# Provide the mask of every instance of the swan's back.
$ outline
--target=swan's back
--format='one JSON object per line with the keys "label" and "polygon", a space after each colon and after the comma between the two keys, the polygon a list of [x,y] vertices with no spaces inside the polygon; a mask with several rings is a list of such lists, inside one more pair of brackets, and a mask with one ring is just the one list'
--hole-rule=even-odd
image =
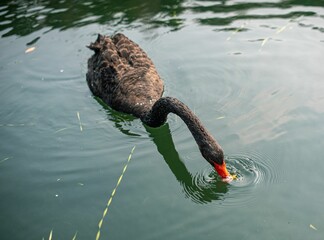
{"label": "swan's back", "polygon": [[142,49],[135,43],[122,34],[119,33],[112,37],[99,35],[96,41],[88,46],[95,51],[94,55],[88,60],[88,65],[87,80],[89,87],[94,95],[102,99],[106,104],[119,111],[132,114],[140,118],[147,113],[155,102],[162,96],[163,90],[163,82],[159,76],[152,61]]}

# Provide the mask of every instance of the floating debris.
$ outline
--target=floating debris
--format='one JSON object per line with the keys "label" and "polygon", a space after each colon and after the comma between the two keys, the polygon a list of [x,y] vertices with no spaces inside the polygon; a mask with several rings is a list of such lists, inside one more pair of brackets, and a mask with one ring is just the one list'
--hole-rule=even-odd
{"label": "floating debris", "polygon": [[59,132],[69,129],[66,127],[64,128],[62,128],[56,131],[55,132],[55,133],[59,133]]}
{"label": "floating debris", "polygon": [[135,149],[135,146],[134,146],[131,151],[130,153],[127,161],[120,176],[114,189],[113,190],[104,210],[102,217],[98,224],[98,231],[96,236],[96,240],[99,240],[100,236],[101,229],[103,222],[104,219],[108,211],[108,209],[112,201],[113,197],[114,196],[119,185],[121,181],[131,159],[133,153]]}
{"label": "floating debris", "polygon": [[260,52],[263,47],[268,41],[269,40],[274,38],[271,38],[275,35],[277,35],[281,33],[287,29],[289,27],[291,23],[287,23],[287,24],[279,28],[272,36],[267,36],[269,37],[264,38],[261,44],[261,46],[259,50]]}
{"label": "floating debris", "polygon": [[276,34],[278,34],[282,32],[287,28],[288,24],[282,27],[278,30],[277,30]]}
{"label": "floating debris", "polygon": [[[48,240],[52,240],[53,230],[53,228],[50,232]],[[72,240],[76,240],[77,234],[78,233],[77,230],[72,239]],[[42,239],[43,240],[45,240],[44,236]]]}
{"label": "floating debris", "polygon": [[52,239],[53,228],[50,232],[49,239],[50,240]]}
{"label": "floating debris", "polygon": [[78,111],[77,113],[77,115],[79,122],[80,130],[82,133],[83,129],[82,124],[80,119],[80,115]]}
{"label": "floating debris", "polygon": [[317,231],[317,229],[314,225],[310,224],[309,227],[314,230]]}
{"label": "floating debris", "polygon": [[9,124],[0,124],[0,127],[19,127],[30,126],[34,126],[34,124],[33,123],[27,124],[23,123],[17,124],[7,123]]}
{"label": "floating debris", "polygon": [[267,43],[270,38],[271,37],[265,37],[267,38],[264,38],[261,44],[261,48],[262,47],[266,44],[266,41]]}
{"label": "floating debris", "polygon": [[1,164],[10,159],[10,157],[5,157],[4,159],[0,160],[0,164]]}
{"label": "floating debris", "polygon": [[77,232],[76,232],[73,238],[72,239],[72,240],[76,240]]}
{"label": "floating debris", "polygon": [[240,26],[241,27],[234,29],[236,30],[232,32],[231,36],[230,36],[225,40],[227,41],[231,40],[232,36],[233,36],[244,29],[245,25],[247,25],[247,22],[246,22],[244,23]]}
{"label": "floating debris", "polygon": [[219,116],[221,117],[217,117],[216,120],[224,119],[226,117],[224,116]]}
{"label": "floating debris", "polygon": [[29,47],[31,48],[27,48],[25,51],[25,53],[29,53],[33,52],[36,48],[37,47]]}

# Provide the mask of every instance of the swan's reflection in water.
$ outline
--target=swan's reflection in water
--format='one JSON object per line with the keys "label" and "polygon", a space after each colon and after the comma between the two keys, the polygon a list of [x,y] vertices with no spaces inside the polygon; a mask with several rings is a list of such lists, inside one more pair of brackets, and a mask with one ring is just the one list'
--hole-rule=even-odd
{"label": "swan's reflection in water", "polygon": [[[176,178],[183,188],[186,197],[197,203],[208,203],[217,200],[222,200],[228,191],[228,184],[220,180],[216,172],[209,166],[201,172],[197,173],[196,175],[192,175],[185,166],[176,150],[171,134],[170,128],[168,122],[161,127],[157,128],[152,128],[145,125],[144,126],[149,136],[155,144],[159,152],[163,157],[165,161]],[[99,98],[95,98],[102,106],[106,110],[109,120],[114,122],[116,128],[120,130],[123,133],[130,136],[141,136],[141,135],[131,130],[131,123],[135,118],[131,115],[120,113],[112,109],[101,101]]]}
{"label": "swan's reflection in water", "polygon": [[189,172],[185,165],[181,160],[178,153],[175,148],[170,131],[168,123],[157,129],[145,127],[153,141],[156,145],[159,152],[163,157],[172,172],[181,185],[183,186],[184,192],[188,198],[197,203],[207,203],[211,202],[215,200],[222,200],[228,191],[228,184],[219,179],[216,172],[209,165],[204,171],[197,174],[193,175]]}
{"label": "swan's reflection in water", "polygon": [[249,204],[255,200],[258,194],[256,190],[261,189],[278,180],[278,173],[272,165],[272,159],[266,158],[261,154],[256,153],[240,154],[225,156],[225,160],[227,164],[229,172],[237,176],[237,178],[229,183],[223,182],[219,177],[212,167],[208,165],[204,168],[192,175],[187,169],[185,165],[181,160],[178,153],[175,148],[168,124],[166,124],[159,129],[145,128],[156,145],[158,150],[165,160],[174,175],[182,186],[187,197],[196,203],[203,204],[217,201],[223,205],[236,205],[234,206]]}
{"label": "swan's reflection in water", "polygon": [[[175,147],[170,130],[169,124],[167,123],[158,128],[152,128],[144,125],[145,130],[156,146],[158,151],[162,156],[177,180],[180,183],[187,198],[191,199],[194,203],[204,204],[219,200],[222,204],[235,205],[242,205],[254,199],[255,195],[254,190],[261,184],[265,184],[273,182],[278,176],[269,163],[271,163],[271,159],[265,159],[262,155],[254,153],[244,154],[239,154],[225,157],[229,171],[237,176],[237,179],[229,183],[223,182],[211,166],[207,164],[203,169],[193,174],[190,173],[181,159]],[[97,99],[106,110],[108,115],[108,120],[115,122],[115,127],[125,134],[134,137],[141,137],[146,133],[140,125],[134,126],[134,117],[130,115],[117,112],[106,105]]]}

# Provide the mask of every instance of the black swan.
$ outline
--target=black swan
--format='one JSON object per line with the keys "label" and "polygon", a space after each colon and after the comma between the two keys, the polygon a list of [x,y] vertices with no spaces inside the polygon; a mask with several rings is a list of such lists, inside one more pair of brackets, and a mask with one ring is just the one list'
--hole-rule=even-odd
{"label": "black swan", "polygon": [[225,180],[233,177],[227,171],[222,148],[202,124],[196,115],[183,103],[177,99],[172,97],[162,97],[164,87],[162,79],[159,76],[152,61],[142,49],[135,43],[122,34],[119,33],[111,37],[105,36],[99,34],[95,42],[87,47],[95,52],[88,61],[88,71],[86,77],[88,85],[92,93],[98,97],[115,110],[130,114],[141,119],[143,123],[151,127],[158,127],[162,125],[166,122],[168,113],[173,113],[179,116],[187,125],[199,147],[201,154],[215,169],[221,178]]}

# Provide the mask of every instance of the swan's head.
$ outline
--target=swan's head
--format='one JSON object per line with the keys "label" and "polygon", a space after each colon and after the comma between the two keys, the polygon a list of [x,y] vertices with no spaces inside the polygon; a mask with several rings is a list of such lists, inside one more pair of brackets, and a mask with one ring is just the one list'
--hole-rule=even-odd
{"label": "swan's head", "polygon": [[203,156],[215,169],[219,176],[223,179],[227,179],[231,176],[228,171],[226,165],[224,158],[223,150],[221,148],[218,144],[215,144],[215,146],[211,146],[209,143],[207,147],[201,147],[200,150]]}

